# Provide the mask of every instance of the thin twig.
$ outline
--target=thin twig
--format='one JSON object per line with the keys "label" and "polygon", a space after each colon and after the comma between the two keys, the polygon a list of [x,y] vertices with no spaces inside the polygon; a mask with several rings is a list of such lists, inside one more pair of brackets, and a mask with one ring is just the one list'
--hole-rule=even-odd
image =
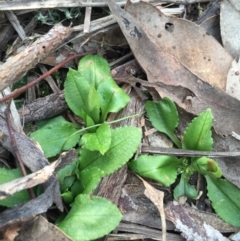
{"label": "thin twig", "polygon": [[[13,148],[13,152],[19,164],[20,169],[24,177],[25,176],[27,175],[27,173],[20,155],[17,145],[16,140],[14,135],[14,131],[12,125],[10,113],[10,101],[5,111],[6,119],[8,127],[9,133],[10,138],[12,143]],[[29,194],[32,199],[36,198],[35,197],[35,195],[32,188],[28,189]]]}
{"label": "thin twig", "polygon": [[146,146],[142,146],[141,148],[141,152],[144,153],[158,154],[169,155],[177,156],[194,157],[199,157],[203,156],[212,157],[240,157],[240,152],[233,152],[235,151],[229,152],[219,152],[201,151],[187,150],[171,148],[158,147]]}
{"label": "thin twig", "polygon": [[15,97],[24,92],[29,88],[34,86],[35,85],[40,81],[53,73],[62,67],[67,63],[72,60],[78,57],[82,57],[88,54],[92,53],[96,53],[96,51],[90,51],[92,52],[78,54],[72,55],[71,55],[66,58],[61,62],[57,65],[42,75],[38,78],[26,85],[18,89],[17,89],[10,94],[0,99],[0,103],[2,103]]}

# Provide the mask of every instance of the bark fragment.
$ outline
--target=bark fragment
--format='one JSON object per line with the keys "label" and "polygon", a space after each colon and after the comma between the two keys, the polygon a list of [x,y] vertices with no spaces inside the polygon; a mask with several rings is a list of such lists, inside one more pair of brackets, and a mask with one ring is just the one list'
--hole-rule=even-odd
{"label": "bark fragment", "polygon": [[50,52],[54,49],[58,47],[68,37],[69,37],[72,31],[71,28],[65,27],[60,24],[56,24],[48,33],[41,37],[31,45],[26,47],[23,51],[7,60],[4,64],[0,66],[0,91],[1,91],[8,86],[14,83],[24,75],[28,71],[34,67],[40,62],[47,57]]}

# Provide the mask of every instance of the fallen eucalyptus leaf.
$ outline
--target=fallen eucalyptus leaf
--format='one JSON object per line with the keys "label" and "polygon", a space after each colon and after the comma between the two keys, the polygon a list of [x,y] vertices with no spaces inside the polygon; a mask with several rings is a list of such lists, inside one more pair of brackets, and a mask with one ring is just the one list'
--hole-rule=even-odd
{"label": "fallen eucalyptus leaf", "polygon": [[[175,58],[195,75],[212,85],[224,90],[225,90],[225,85],[227,73],[232,61],[231,57],[221,45],[215,39],[199,26],[187,20],[166,16],[153,5],[145,2],[140,2],[136,4],[133,4],[129,1],[126,7],[126,11],[132,15],[135,19],[139,21],[139,24],[152,42],[153,44],[157,45],[160,51],[164,51]],[[186,36],[190,36],[187,39]]]}
{"label": "fallen eucalyptus leaf", "polygon": [[[163,51],[156,45],[152,43],[142,28],[137,20],[110,0],[108,0],[109,7],[117,20],[136,58],[146,73],[150,83],[158,83],[153,87],[161,97],[168,96],[181,107],[191,113],[197,115],[208,108],[212,110],[213,115],[215,119],[214,123],[214,127],[217,133],[223,135],[229,134],[233,131],[240,134],[240,124],[238,126],[240,110],[240,102],[226,94],[225,92],[213,87],[207,83],[199,79],[167,53]],[[228,61],[226,63],[228,66]]]}

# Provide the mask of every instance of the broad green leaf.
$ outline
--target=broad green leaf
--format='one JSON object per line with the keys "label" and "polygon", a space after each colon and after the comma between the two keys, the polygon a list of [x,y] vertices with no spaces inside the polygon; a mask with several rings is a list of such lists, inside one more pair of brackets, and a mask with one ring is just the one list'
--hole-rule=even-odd
{"label": "broad green leaf", "polygon": [[68,121],[63,118],[65,117],[59,116],[46,120],[37,121],[36,124],[38,127],[39,128],[47,128],[51,126],[51,125],[60,124],[69,123]]}
{"label": "broad green leaf", "polygon": [[213,118],[212,113],[210,109],[207,109],[207,110],[201,113],[198,117],[194,118],[190,124],[189,124],[184,133],[183,142],[183,149],[194,150],[210,151],[212,149],[213,143],[211,128],[213,123]]}
{"label": "broad green leaf", "polygon": [[106,118],[108,114],[108,113],[113,112],[113,113],[117,112],[127,105],[126,104],[130,101],[130,97],[113,81],[111,77],[110,77],[105,81],[100,84],[97,90],[97,91],[99,95],[101,109],[102,113],[101,119],[102,123]]}
{"label": "broad green leaf", "polygon": [[88,108],[88,96],[90,89],[90,85],[86,79],[82,77],[80,73],[77,71],[70,68],[67,75],[64,85],[64,95],[67,103],[69,107],[75,114],[84,119],[86,114],[87,116],[89,111]]}
{"label": "broad green leaf", "polygon": [[101,125],[100,125],[96,131],[97,132],[92,133],[88,133],[83,135],[82,140],[84,144],[85,148],[91,151],[100,151],[101,154],[104,155],[106,151],[110,148],[111,140],[111,130],[108,124],[103,124]]}
{"label": "broad green leaf", "polygon": [[177,170],[179,163],[178,159],[177,158],[173,156],[157,155],[156,156],[141,155],[135,161],[131,161],[129,164],[130,169],[137,173],[138,174],[143,177],[149,178],[153,180],[157,181],[161,183],[165,186],[170,186],[175,180],[177,176]]}
{"label": "broad green leaf", "polygon": [[[0,200],[0,206],[12,207],[19,204],[22,204],[30,200],[30,198],[29,194],[27,190],[23,190],[23,191],[18,192],[4,199]],[[0,168],[0,184],[3,184],[11,181],[18,178],[22,177],[22,173],[21,173],[20,169],[11,169],[9,170],[4,168]]]}
{"label": "broad green leaf", "polygon": [[79,174],[79,178],[81,185],[80,193],[85,194],[91,194],[94,189],[96,188],[101,180],[101,179],[104,175],[104,172],[102,171],[98,168],[89,168],[91,169],[86,169],[82,170]]}
{"label": "broad green leaf", "polygon": [[70,211],[64,220],[59,224],[58,223],[59,228],[75,241],[89,240],[93,240],[101,237],[110,233],[114,229],[115,229],[121,220],[122,216],[118,209],[113,203],[106,199],[100,197],[80,194],[76,197],[74,202]]}
{"label": "broad green leaf", "polygon": [[83,147],[80,152],[80,158],[79,160],[80,170],[87,168],[97,167],[101,170],[107,175],[113,172],[128,162],[128,161],[133,155],[136,151],[141,141],[141,129],[134,127],[123,127],[112,130],[112,139],[110,147],[108,151],[103,155],[96,151],[90,151]]}
{"label": "broad green leaf", "polygon": [[79,139],[81,133],[76,133],[77,130],[72,123],[68,122],[69,123],[52,125],[47,128],[42,128],[32,133],[31,133],[30,137],[33,138],[40,144],[43,151],[46,157],[51,157],[55,156],[60,153],[64,150],[68,150],[76,145]]}
{"label": "broad green leaf", "polygon": [[103,57],[96,55],[87,55],[81,59],[78,66],[78,70],[81,74],[84,79],[91,85],[93,85],[97,90],[99,84],[104,81],[110,76],[110,68],[108,63]]}
{"label": "broad green leaf", "polygon": [[216,213],[225,221],[230,224],[234,226],[240,227],[240,190],[234,185],[227,180],[225,179],[221,179],[208,176],[205,176],[207,181],[207,186],[208,192],[207,194],[212,203],[212,205]]}
{"label": "broad green leaf", "polygon": [[217,178],[220,178],[222,176],[222,172],[218,165],[218,163],[212,159],[211,159],[207,157],[202,157],[200,158],[192,158],[192,165],[195,170],[200,173],[204,175],[209,175],[213,176]]}
{"label": "broad green leaf", "polygon": [[189,184],[187,179],[184,174],[181,174],[181,178],[179,184],[175,187],[174,192],[174,199],[177,200],[178,200],[179,197],[184,196],[185,196],[191,199],[196,199],[198,195],[196,190],[193,186]]}
{"label": "broad green leaf", "polygon": [[181,144],[178,138],[175,136],[174,131],[175,129],[178,125],[179,118],[178,116],[178,112],[174,103],[170,98],[164,97],[161,101],[157,102],[147,101],[145,106],[147,113],[148,116],[153,126],[159,131],[164,133],[174,142],[176,146],[181,147]]}

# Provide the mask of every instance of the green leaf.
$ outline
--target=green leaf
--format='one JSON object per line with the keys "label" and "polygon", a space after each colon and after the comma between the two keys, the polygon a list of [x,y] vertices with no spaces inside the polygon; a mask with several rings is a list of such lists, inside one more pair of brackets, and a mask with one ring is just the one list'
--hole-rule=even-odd
{"label": "green leaf", "polygon": [[71,191],[67,191],[65,192],[64,192],[61,196],[64,202],[68,204],[70,204],[74,201],[74,197]]}
{"label": "green leaf", "polygon": [[218,165],[218,163],[212,159],[211,159],[207,157],[203,157],[199,158],[192,158],[192,165],[195,170],[200,173],[204,175],[211,175],[217,178],[220,178],[222,176],[222,172]]}
{"label": "green leaf", "polygon": [[[0,200],[0,204],[1,206],[12,207],[19,204],[22,204],[30,200],[30,198],[29,194],[27,190],[23,190],[23,191],[18,192],[4,199]],[[11,181],[18,178],[22,177],[22,173],[21,173],[20,169],[13,169],[9,170],[4,168],[0,168],[0,184],[3,184]]]}
{"label": "green leaf", "polygon": [[110,77],[100,84],[97,90],[99,95],[101,109],[102,111],[102,115],[101,119],[102,123],[106,118],[109,112],[111,112],[115,113],[122,109],[130,101],[130,97],[115,83],[111,77]]}
{"label": "green leaf", "polygon": [[76,129],[74,124],[73,124],[69,122],[68,123],[51,125],[47,128],[42,128],[32,133],[31,133],[30,137],[33,138],[40,144],[43,151],[46,157],[51,157],[55,156],[60,153],[61,153],[62,150],[68,150],[73,147],[77,144],[81,133],[74,133],[79,129]]}
{"label": "green leaf", "polygon": [[80,153],[80,157],[79,161],[80,169],[96,167],[103,171],[107,175],[113,172],[125,164],[133,155],[136,151],[141,141],[141,129],[134,127],[123,127],[112,130],[112,140],[111,145],[108,151],[103,155],[96,151],[90,151],[83,147]]}
{"label": "green leaf", "polygon": [[100,182],[102,177],[104,176],[104,172],[102,171],[98,168],[89,168],[91,169],[86,169],[82,170],[79,174],[79,179],[81,183],[81,186],[80,193],[85,194],[91,194],[93,190],[97,187]]}
{"label": "green leaf", "polygon": [[212,203],[212,205],[217,214],[225,221],[230,224],[237,227],[240,227],[240,190],[234,185],[227,180],[225,179],[221,179],[208,176],[205,176],[207,181],[207,186],[208,192],[207,194]]}
{"label": "green leaf", "polygon": [[45,120],[37,121],[36,124],[38,127],[39,128],[48,128],[52,125],[60,124],[69,123],[68,121],[63,118],[65,117],[59,116],[49,119]]}
{"label": "green leaf", "polygon": [[122,216],[120,212],[116,206],[108,200],[100,197],[79,194],[76,198],[70,211],[64,220],[59,224],[59,228],[62,230],[75,241],[89,240],[93,240],[101,237],[108,234],[115,229],[121,220]]}
{"label": "green leaf", "polygon": [[210,151],[212,149],[213,143],[211,128],[213,123],[213,118],[212,113],[210,109],[207,109],[207,110],[201,113],[198,117],[194,118],[187,128],[184,134],[183,141],[183,149],[194,150]]}
{"label": "green leaf", "polygon": [[85,148],[91,151],[100,151],[101,154],[104,155],[106,151],[110,148],[111,140],[111,130],[108,124],[103,124],[99,126],[95,133],[88,133],[83,135],[82,140],[84,144]]}
{"label": "green leaf", "polygon": [[170,186],[175,180],[177,176],[177,170],[179,163],[178,159],[177,158],[173,156],[158,155],[154,156],[142,155],[138,157],[136,161],[131,161],[129,164],[130,169],[137,173],[138,174],[143,177],[149,178],[153,180],[157,181],[161,183],[165,186]]}
{"label": "green leaf", "polygon": [[85,120],[86,116],[86,114],[87,116],[89,111],[88,108],[88,95],[90,90],[90,86],[87,80],[81,76],[81,74],[77,71],[70,68],[67,75],[64,85],[64,95],[67,103],[70,109],[77,115]]}
{"label": "green leaf", "polygon": [[164,133],[174,142],[176,146],[181,147],[181,144],[178,138],[175,136],[174,131],[178,124],[179,119],[177,110],[175,105],[173,101],[169,98],[165,97],[161,101],[157,102],[147,101],[145,106],[147,113],[148,116],[153,126],[159,131]]}
{"label": "green leaf", "polygon": [[60,188],[61,192],[63,192],[67,189],[71,187],[71,185],[67,185],[70,183],[66,183],[65,179],[68,177],[75,176],[76,171],[77,167],[77,162],[76,160],[71,163],[72,164],[67,165],[61,169],[57,172],[58,182],[59,180]]}
{"label": "green leaf", "polygon": [[178,200],[179,197],[184,196],[185,196],[191,199],[196,199],[198,195],[196,190],[193,186],[188,183],[188,179],[186,178],[184,174],[181,174],[181,178],[179,184],[175,187],[174,192],[174,199],[177,200]]}
{"label": "green leaf", "polygon": [[89,115],[93,120],[95,124],[98,124],[100,120],[100,102],[97,91],[96,90],[94,87],[95,86],[90,86],[90,88],[88,96],[88,113]]}
{"label": "green leaf", "polygon": [[104,81],[110,76],[110,68],[108,63],[105,59],[100,56],[96,55],[87,55],[81,59],[78,66],[78,70],[81,74],[81,75],[89,84],[94,86],[97,90],[99,84]]}

